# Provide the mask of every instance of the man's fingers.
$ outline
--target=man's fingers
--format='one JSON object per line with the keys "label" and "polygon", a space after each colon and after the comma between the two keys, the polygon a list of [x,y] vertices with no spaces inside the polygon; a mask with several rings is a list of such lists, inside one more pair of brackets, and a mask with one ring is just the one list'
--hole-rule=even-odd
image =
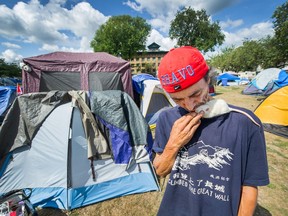
{"label": "man's fingers", "polygon": [[[190,113],[189,113],[183,116],[177,120],[176,120],[174,124],[181,125],[185,126],[184,127],[189,124],[192,119],[199,115],[199,112],[198,115],[196,112],[192,112]],[[200,114],[201,115],[200,119],[201,118],[203,114]]]}
{"label": "man's fingers", "polygon": [[188,121],[183,129],[183,132],[188,135],[194,134],[194,133],[199,126],[201,122],[201,118],[203,115],[201,112],[200,114],[196,114],[195,117],[189,119],[189,121]]}

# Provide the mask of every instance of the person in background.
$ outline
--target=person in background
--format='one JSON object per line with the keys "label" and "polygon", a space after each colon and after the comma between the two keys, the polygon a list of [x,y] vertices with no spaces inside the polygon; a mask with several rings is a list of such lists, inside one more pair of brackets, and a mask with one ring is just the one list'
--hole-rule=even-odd
{"label": "person in background", "polygon": [[234,215],[245,216],[253,215],[257,202],[258,186],[263,186],[269,184],[268,170],[264,132],[260,120],[249,110],[231,105],[220,99],[213,99],[209,94],[209,68],[204,58],[198,49],[188,46],[184,46],[169,51],[161,60],[158,70],[158,77],[164,90],[169,93],[178,106],[163,111],[158,118],[153,149],[156,154],[153,163],[158,176],[164,177],[170,174],[166,189],[158,212],[158,216],[182,216],[186,215],[193,216],[230,216]]}

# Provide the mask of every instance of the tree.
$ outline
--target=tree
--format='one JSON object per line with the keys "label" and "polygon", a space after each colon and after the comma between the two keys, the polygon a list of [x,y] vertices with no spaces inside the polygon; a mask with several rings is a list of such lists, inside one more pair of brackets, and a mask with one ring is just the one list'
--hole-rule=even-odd
{"label": "tree", "polygon": [[223,73],[223,71],[227,71],[231,69],[231,65],[233,60],[232,58],[232,54],[235,48],[234,46],[230,46],[232,47],[228,47],[221,49],[222,53],[217,55],[213,57],[208,60],[208,64],[213,67],[220,69]]}
{"label": "tree", "polygon": [[149,34],[151,30],[151,26],[147,23],[145,19],[138,17],[132,17],[128,15],[123,15],[119,16],[114,16],[108,19],[108,21],[99,27],[99,28],[96,32],[94,37],[90,44],[90,45],[96,53],[102,51],[107,52],[113,55],[118,56],[124,59],[129,60],[139,51],[145,50],[146,41]]}
{"label": "tree", "polygon": [[282,67],[284,64],[288,62],[288,51],[287,53],[288,47],[288,33],[287,35],[288,29],[288,2],[287,0],[284,4],[278,7],[277,8],[274,12],[272,16],[275,20],[273,21],[275,33],[275,44],[278,49],[282,51],[280,52],[279,52],[281,59],[282,63]]}
{"label": "tree", "polygon": [[261,41],[256,40],[252,40],[248,41],[249,40],[245,41],[244,41],[242,46],[238,47],[234,52],[235,53],[234,60],[235,64],[234,65],[234,71],[256,71],[258,66],[262,64],[262,60],[265,52],[265,48],[262,45]]}
{"label": "tree", "polygon": [[261,67],[264,68],[277,67],[281,68],[283,65],[283,60],[281,48],[280,50],[277,45],[278,44],[276,38],[274,37],[269,36],[260,40],[264,51],[263,52],[263,57],[261,63]]}
{"label": "tree", "polygon": [[156,68],[155,63],[146,63],[144,66],[144,71],[141,72],[145,73],[152,74],[150,75],[156,76]]}
{"label": "tree", "polygon": [[242,46],[236,48],[234,47],[227,48],[223,50],[222,49],[222,54],[219,55],[212,58],[209,62],[212,66],[220,69],[224,71],[225,70],[229,70],[238,72],[241,71],[256,71],[258,66],[263,64],[263,60],[265,56],[266,50],[261,40],[257,41],[253,40],[247,41],[249,40],[245,41],[244,41]]}
{"label": "tree", "polygon": [[7,77],[5,76],[10,77],[21,77],[21,70],[19,66],[15,63],[6,63],[4,59],[0,59],[0,76],[3,77],[1,76]]}
{"label": "tree", "polygon": [[176,15],[174,20],[172,20],[169,32],[170,39],[177,39],[177,45],[181,46],[186,45],[190,45],[196,47],[201,50],[205,52],[210,51],[214,51],[214,47],[223,43],[225,37],[221,30],[220,26],[218,21],[214,22],[215,23],[210,23],[209,18],[205,11],[206,10],[195,11],[189,7],[178,11]]}

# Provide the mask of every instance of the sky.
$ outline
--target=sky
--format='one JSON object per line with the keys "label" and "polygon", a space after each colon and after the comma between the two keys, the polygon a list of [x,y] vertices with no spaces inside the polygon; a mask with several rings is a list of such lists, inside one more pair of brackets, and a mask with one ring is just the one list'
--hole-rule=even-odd
{"label": "sky", "polygon": [[0,57],[9,63],[14,62],[20,62],[23,58],[35,56],[58,51],[81,52],[93,52],[90,46],[90,42],[93,38],[97,29],[109,19],[109,17],[127,14],[134,17],[139,16],[145,19],[151,25],[152,29],[147,41],[147,46],[154,42],[160,45],[160,50],[168,51],[176,45],[176,41],[168,38],[170,23],[179,9],[185,7],[192,7],[194,10],[205,9],[212,23],[218,21],[225,36],[225,41],[221,46],[216,48],[215,52],[209,52],[204,55],[207,58],[220,53],[222,48],[234,46],[240,46],[244,40],[257,40],[265,37],[269,35],[274,36],[272,16],[277,7],[285,3],[288,0],[178,0],[89,0],[85,1],[73,0],[0,0]]}

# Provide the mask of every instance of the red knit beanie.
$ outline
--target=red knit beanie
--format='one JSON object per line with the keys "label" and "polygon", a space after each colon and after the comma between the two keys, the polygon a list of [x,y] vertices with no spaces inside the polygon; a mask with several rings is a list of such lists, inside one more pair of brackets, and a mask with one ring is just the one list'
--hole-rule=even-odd
{"label": "red knit beanie", "polygon": [[162,86],[166,92],[171,93],[175,92],[180,91],[194,84],[204,77],[207,72],[209,68],[203,56],[198,49],[190,46],[183,46],[183,47],[171,49],[163,58],[160,63],[158,70],[158,77]]}

